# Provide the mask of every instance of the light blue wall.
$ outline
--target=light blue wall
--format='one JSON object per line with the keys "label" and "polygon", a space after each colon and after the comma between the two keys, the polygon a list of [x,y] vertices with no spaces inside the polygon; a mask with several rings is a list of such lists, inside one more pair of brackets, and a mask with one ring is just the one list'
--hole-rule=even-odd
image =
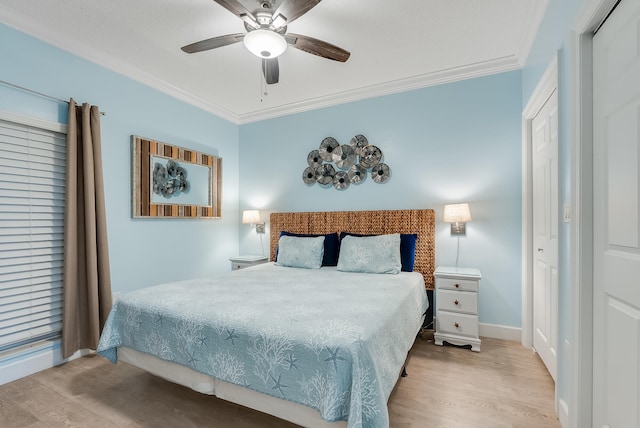
{"label": "light blue wall", "polygon": [[[572,78],[570,74],[570,62],[571,48],[570,31],[582,9],[587,5],[587,0],[551,0],[522,73],[523,77],[523,107],[527,103],[544,72],[556,55],[558,59],[559,130],[559,206],[571,201],[571,148],[572,132],[569,120],[570,115]],[[558,383],[558,397],[569,403],[569,388],[571,383],[570,348],[572,344],[572,318],[571,285],[572,275],[570,263],[570,224],[560,222],[559,261],[559,298]]]}
{"label": "light blue wall", "polygon": [[[483,275],[480,293],[480,321],[484,323],[521,327],[521,73],[516,71],[346,104],[240,126],[240,179],[241,209],[260,208],[272,211],[292,211],[433,208],[437,211],[436,262],[440,265],[454,265],[457,239],[450,236],[449,225],[442,223],[443,204],[469,201],[473,221],[467,224],[467,236],[460,239],[459,265],[479,268]],[[366,182],[343,191],[304,184],[301,178],[309,151],[317,148],[324,137],[332,136],[344,145],[356,134],[362,134],[381,149],[392,170],[392,178],[386,184],[376,184],[369,178]],[[248,226],[240,228],[240,250],[244,253],[260,252],[260,240]],[[263,248],[268,252],[267,234]]]}
{"label": "light blue wall", "polygon": [[523,88],[523,105],[526,104],[556,51],[563,50],[563,56],[567,55],[569,44],[569,32],[578,14],[587,2],[586,0],[550,0],[548,7],[533,44],[522,72]]}
{"label": "light blue wall", "polygon": [[[113,292],[124,292],[161,282],[229,271],[229,257],[238,254],[238,126],[80,58],[0,24],[0,79],[62,99],[73,97],[76,101],[97,105],[108,114],[101,118],[102,144],[104,161],[106,204]],[[222,220],[159,220],[131,219],[131,177],[130,170],[131,138],[134,134],[220,156],[223,160]],[[48,100],[0,85],[0,109],[11,112],[66,124],[67,104]]]}

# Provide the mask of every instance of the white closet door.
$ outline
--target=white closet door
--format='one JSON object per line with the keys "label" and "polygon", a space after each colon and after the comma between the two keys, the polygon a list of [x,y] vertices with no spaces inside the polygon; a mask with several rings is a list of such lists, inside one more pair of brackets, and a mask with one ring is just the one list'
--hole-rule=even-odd
{"label": "white closet door", "polygon": [[594,96],[594,339],[594,427],[640,427],[640,185],[640,0],[623,0],[593,38]]}

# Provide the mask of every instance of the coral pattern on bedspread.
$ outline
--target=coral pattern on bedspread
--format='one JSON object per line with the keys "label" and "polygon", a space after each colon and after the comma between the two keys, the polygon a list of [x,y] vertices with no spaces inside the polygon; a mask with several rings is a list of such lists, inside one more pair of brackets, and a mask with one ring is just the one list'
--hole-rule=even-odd
{"label": "coral pattern on bedspread", "polygon": [[428,305],[422,276],[415,272],[402,272],[397,275],[385,275],[339,272],[333,266],[312,271],[278,266],[270,263],[236,271],[223,276],[164,284],[127,293],[113,305],[98,347],[98,353],[117,363],[117,347],[126,346],[241,386],[317,409],[326,421],[348,420],[348,427],[385,427],[389,426],[387,401],[418,331]]}

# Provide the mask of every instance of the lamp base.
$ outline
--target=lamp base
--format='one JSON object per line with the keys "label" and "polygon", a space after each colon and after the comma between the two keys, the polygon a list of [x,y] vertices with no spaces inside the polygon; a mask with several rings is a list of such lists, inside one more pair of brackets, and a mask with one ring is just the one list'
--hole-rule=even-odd
{"label": "lamp base", "polygon": [[255,223],[256,233],[259,233],[264,234],[265,232],[265,223]]}
{"label": "lamp base", "polygon": [[451,235],[466,235],[466,223],[462,222],[458,222],[454,223],[451,223]]}

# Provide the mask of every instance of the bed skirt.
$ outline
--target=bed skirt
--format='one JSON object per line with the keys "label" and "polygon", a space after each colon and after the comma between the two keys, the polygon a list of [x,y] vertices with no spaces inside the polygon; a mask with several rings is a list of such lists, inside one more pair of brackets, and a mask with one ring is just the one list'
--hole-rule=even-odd
{"label": "bed skirt", "polygon": [[332,428],[347,428],[347,422],[328,422],[322,419],[317,410],[292,402],[280,399],[215,378],[195,371],[187,367],[161,359],[151,355],[126,347],[118,347],[118,361],[128,363],[169,381],[189,388],[200,393],[216,396],[221,399],[241,405],[258,411],[263,412],[305,427]]}

